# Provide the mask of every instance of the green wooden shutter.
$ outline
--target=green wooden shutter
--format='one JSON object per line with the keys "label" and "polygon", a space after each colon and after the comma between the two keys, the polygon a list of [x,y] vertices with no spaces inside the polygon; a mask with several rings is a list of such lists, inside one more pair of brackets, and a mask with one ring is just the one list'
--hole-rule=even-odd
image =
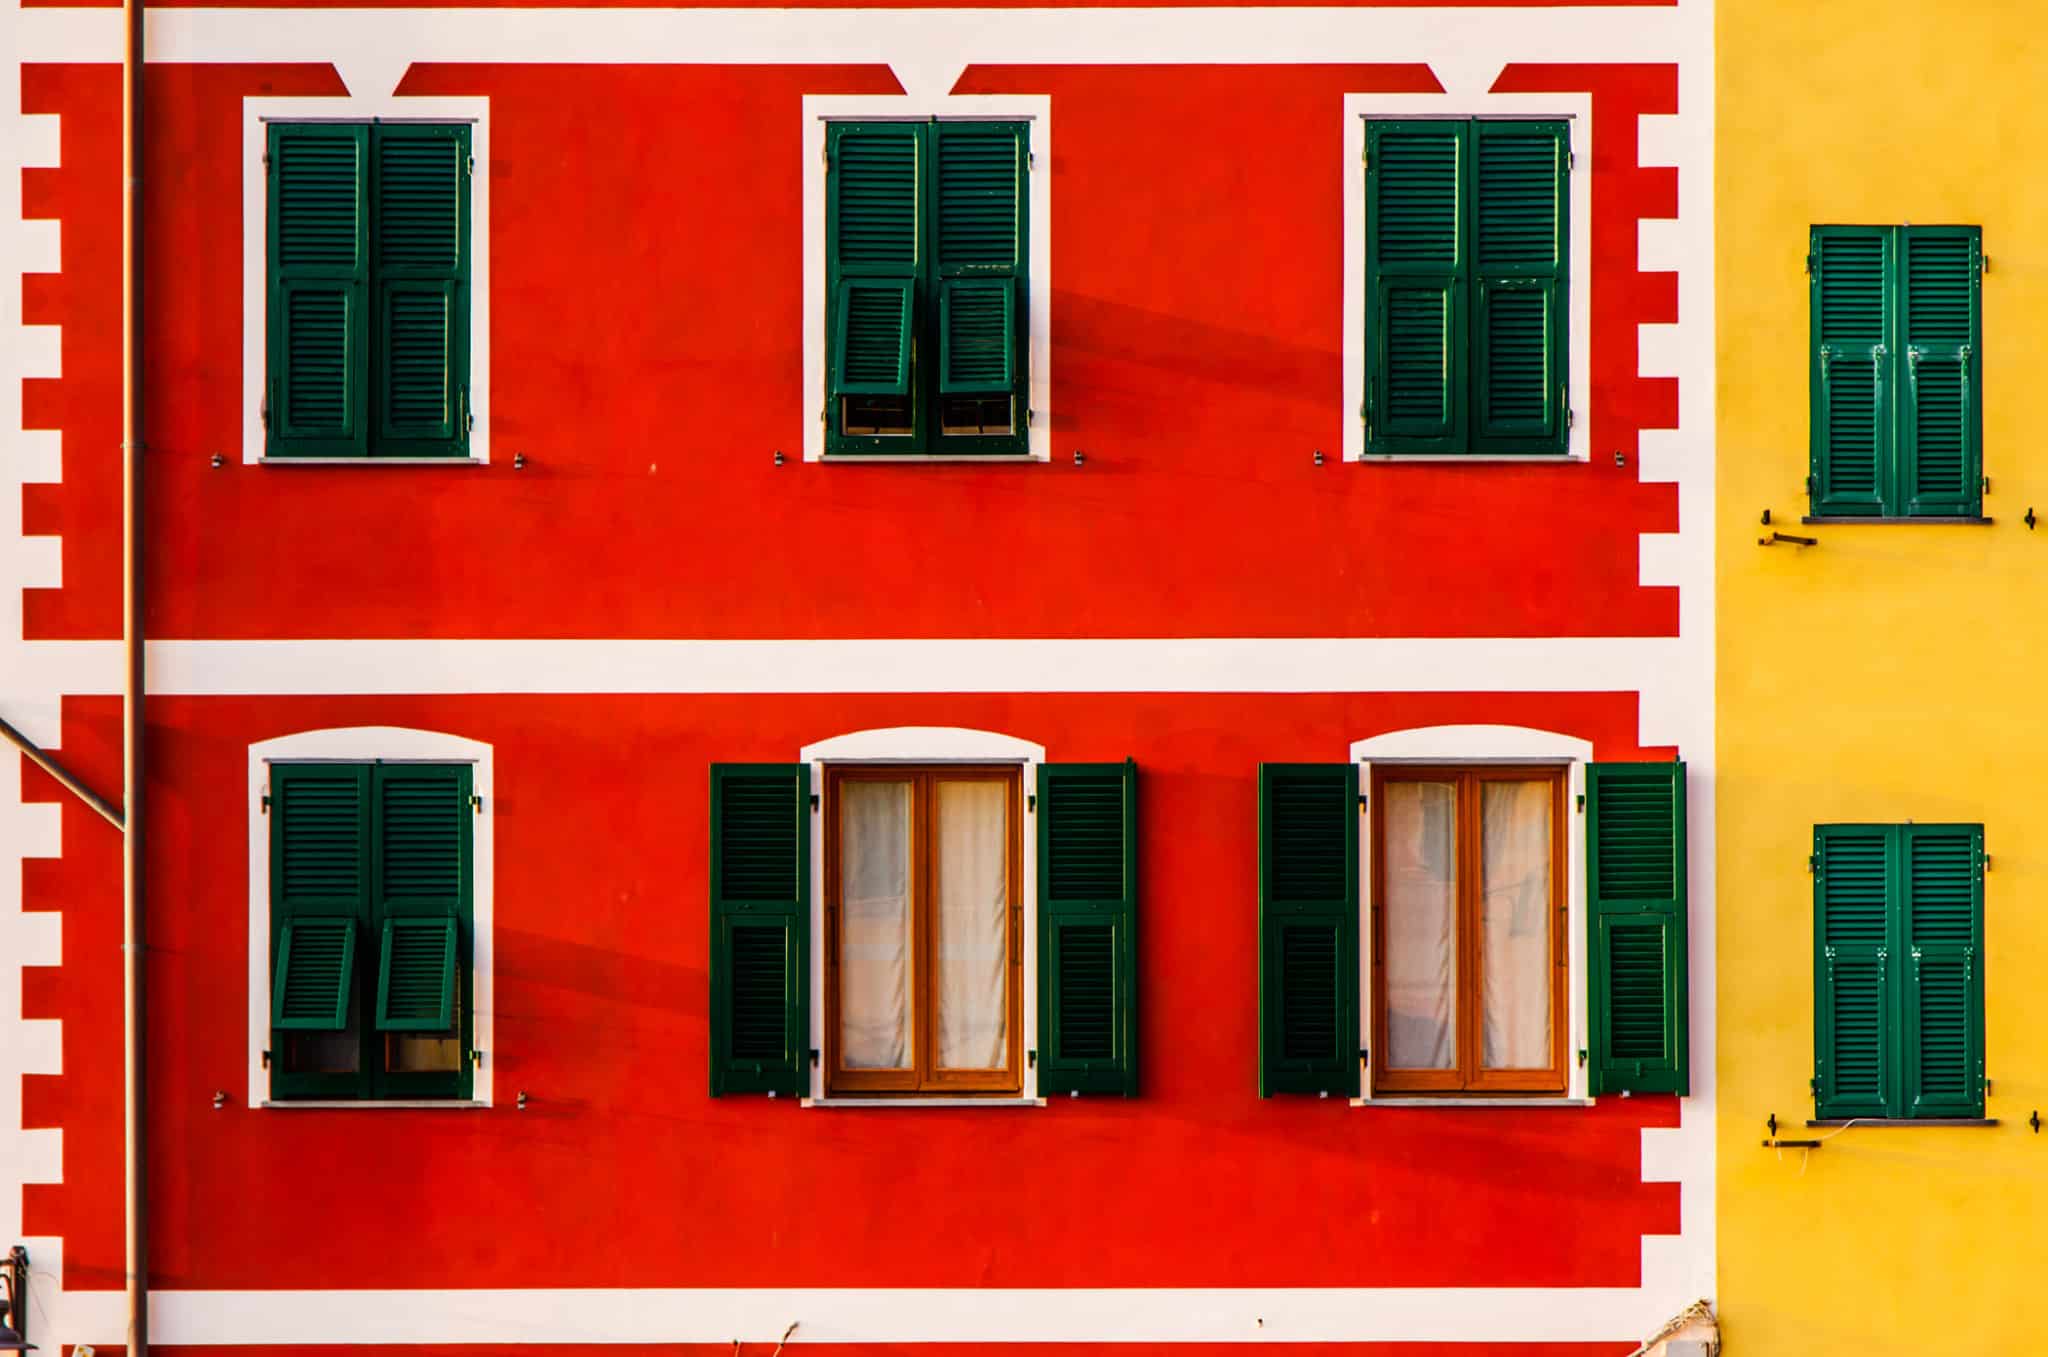
{"label": "green wooden shutter", "polygon": [[372,137],[373,246],[375,287],[374,392],[376,427],[372,451],[378,455],[457,456],[467,453],[470,237],[470,128],[463,124],[400,124],[377,124]]}
{"label": "green wooden shutter", "polygon": [[918,209],[922,166],[923,128],[916,123],[833,123],[828,126],[827,240],[829,367],[830,395],[910,393],[916,352],[917,283],[924,252],[921,246]]}
{"label": "green wooden shutter", "polygon": [[468,1097],[473,1079],[474,1003],[468,1000],[473,962],[473,770],[469,764],[379,763],[373,770],[374,826],[373,890],[379,952],[375,1031],[440,1034],[458,1041],[457,1069],[450,1071],[385,1070],[382,1058],[374,1062],[379,1097]]}
{"label": "green wooden shutter", "polygon": [[1356,765],[1261,764],[1259,781],[1260,865],[1260,1094],[1311,1093],[1355,1096],[1359,1093],[1358,1021],[1358,769]]}
{"label": "green wooden shutter", "polygon": [[1984,1115],[1983,946],[1983,833],[1979,825],[1907,825],[1896,828],[1903,914],[1900,926],[1904,947],[1900,970],[1903,1000],[1900,1026],[1904,1103],[1901,1114],[1910,1117],[1980,1117]]}
{"label": "green wooden shutter", "polygon": [[1367,448],[1373,454],[1462,452],[1467,435],[1467,260],[1461,206],[1471,140],[1469,123],[1460,121],[1372,121],[1367,123]]}
{"label": "green wooden shutter", "polygon": [[1689,1093],[1687,874],[1685,767],[1684,763],[1592,763],[1587,770],[1587,850],[1590,1061],[1589,1091]]}
{"label": "green wooden shutter", "polygon": [[804,764],[713,764],[710,778],[711,1094],[762,1092],[801,1096],[808,1091],[810,879],[809,766]]}
{"label": "green wooden shutter", "polygon": [[1896,1106],[1899,1083],[1893,960],[1898,945],[1892,930],[1895,838],[1890,825],[1819,825],[1814,830],[1816,1045],[1814,1090],[1818,1117],[1886,1116]]}
{"label": "green wooden shutter", "polygon": [[1039,984],[1038,1089],[1042,1096],[1076,1092],[1137,1094],[1136,911],[1138,890],[1135,763],[1119,764],[1043,764],[1038,771],[1038,874]]}
{"label": "green wooden shutter", "polygon": [[1812,509],[1815,516],[1874,516],[1884,514],[1895,496],[1893,362],[1895,233],[1887,227],[1816,226],[1811,234],[1811,447]]}
{"label": "green wooden shutter", "polygon": [[1978,227],[1907,227],[1900,232],[1897,309],[1904,335],[1904,380],[1899,402],[1898,457],[1898,512],[1911,516],[1978,516],[1981,512],[1981,322],[1980,317],[1981,241]]}
{"label": "green wooden shutter", "polygon": [[273,986],[272,1026],[278,1029],[340,1031],[347,1029],[352,988],[356,920],[353,916],[310,916],[285,919],[279,930]]}
{"label": "green wooden shutter", "polygon": [[[370,926],[371,847],[369,770],[366,766],[329,764],[276,765],[269,768],[267,806],[269,820],[272,995],[272,1027],[280,1031],[346,1031],[356,1025],[360,1011],[356,966],[356,941]],[[297,1074],[286,1070],[280,1050],[272,1052],[271,1097],[361,1096],[368,1090],[364,1074]]]}
{"label": "green wooden shutter", "polygon": [[368,128],[364,125],[271,123],[268,129],[265,444],[266,456],[360,457],[368,450],[368,402]]}
{"label": "green wooden shutter", "polygon": [[1566,330],[1569,128],[1564,122],[1475,121],[1468,146],[1472,163],[1472,366],[1470,451],[1535,454],[1565,452],[1567,432]]}
{"label": "green wooden shutter", "polygon": [[453,1024],[458,928],[454,918],[389,917],[384,919],[375,1024],[382,1031],[446,1032]]}
{"label": "green wooden shutter", "polygon": [[1022,398],[1019,381],[1025,337],[1023,296],[1028,124],[963,121],[934,123],[935,197],[932,222],[938,308],[937,325],[941,393]]}

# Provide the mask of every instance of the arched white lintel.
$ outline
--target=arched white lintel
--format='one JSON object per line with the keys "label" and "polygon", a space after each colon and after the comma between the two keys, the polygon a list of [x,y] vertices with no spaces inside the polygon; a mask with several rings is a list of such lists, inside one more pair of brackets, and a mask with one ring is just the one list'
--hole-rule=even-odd
{"label": "arched white lintel", "polygon": [[496,1056],[494,1040],[494,821],[496,808],[493,747],[485,742],[441,732],[398,727],[368,726],[301,731],[250,744],[248,758],[248,1060],[247,1107],[263,1107],[268,1101],[268,1074],[262,1060],[270,1038],[270,833],[262,799],[267,794],[269,765],[279,762],[412,762],[471,763],[472,792],[481,799],[473,830],[472,907],[472,979],[474,998],[474,1049],[481,1054],[472,1073],[472,1105],[490,1105]]}
{"label": "arched white lintel", "polygon": [[[1501,724],[1471,724],[1422,727],[1386,732],[1351,743],[1350,761],[1360,766],[1360,789],[1370,789],[1373,764],[1448,764],[1471,765],[1556,764],[1566,767],[1567,941],[1567,1099],[1587,1099],[1587,1073],[1577,1054],[1587,1047],[1586,976],[1586,873],[1583,816],[1586,770],[1594,751],[1590,740],[1548,730]],[[1371,915],[1372,849],[1371,816],[1361,815],[1359,819],[1360,963],[1359,1045],[1371,1051],[1372,980],[1373,970]],[[1360,1103],[1372,1102],[1370,1071],[1366,1071]],[[1506,1099],[1488,1105],[1513,1106]]]}
{"label": "arched white lintel", "polygon": [[930,762],[971,761],[1002,762],[1043,762],[1045,754],[1044,746],[998,733],[958,727],[907,726],[866,730],[835,736],[804,747],[800,752],[801,761],[816,763],[865,761]]}

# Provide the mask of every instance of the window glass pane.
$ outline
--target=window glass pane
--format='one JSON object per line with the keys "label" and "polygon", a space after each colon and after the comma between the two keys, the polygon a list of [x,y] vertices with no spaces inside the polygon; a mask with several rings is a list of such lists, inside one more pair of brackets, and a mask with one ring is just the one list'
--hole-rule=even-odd
{"label": "window glass pane", "polygon": [[1537,1069],[1550,1067],[1552,1056],[1552,831],[1553,783],[1544,781],[1485,781],[1481,788],[1481,942],[1483,1065],[1489,1069]]}
{"label": "window glass pane", "polygon": [[358,1068],[361,1038],[352,1021],[350,1027],[344,1032],[284,1032],[283,1070],[290,1073],[355,1073]]}
{"label": "window glass pane", "polygon": [[394,1032],[385,1034],[386,1047],[385,1056],[387,1071],[395,1073],[454,1073],[460,1070],[460,1035],[462,1023],[463,987],[466,976],[458,963],[455,977],[456,991],[451,1008],[451,1026],[443,1033]]}
{"label": "window glass pane", "polygon": [[842,880],[839,969],[840,1064],[847,1069],[902,1069],[910,1067],[911,923],[911,782],[848,780],[840,786],[840,851]]}
{"label": "window glass pane", "polygon": [[945,1069],[1002,1069],[1008,1065],[1008,783],[958,780],[935,783],[933,911],[937,1048],[935,1066]]}
{"label": "window glass pane", "polygon": [[1383,845],[1386,1009],[1389,1069],[1452,1069],[1456,1067],[1457,924],[1456,789],[1455,783],[1391,782],[1384,786]]}

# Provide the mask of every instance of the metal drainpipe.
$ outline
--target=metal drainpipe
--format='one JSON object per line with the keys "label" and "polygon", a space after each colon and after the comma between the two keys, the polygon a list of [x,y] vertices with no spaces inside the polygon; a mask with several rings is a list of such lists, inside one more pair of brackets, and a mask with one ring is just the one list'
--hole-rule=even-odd
{"label": "metal drainpipe", "polygon": [[123,407],[124,703],[123,887],[125,1223],[127,1357],[147,1357],[149,1345],[146,1054],[144,735],[144,503],[143,224],[145,0],[123,0]]}

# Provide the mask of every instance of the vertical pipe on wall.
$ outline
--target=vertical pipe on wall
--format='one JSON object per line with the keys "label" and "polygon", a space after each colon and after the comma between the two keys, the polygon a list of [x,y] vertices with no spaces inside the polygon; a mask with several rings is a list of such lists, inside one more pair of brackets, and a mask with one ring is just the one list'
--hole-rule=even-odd
{"label": "vertical pipe on wall", "polygon": [[146,942],[143,769],[145,676],[143,614],[144,585],[143,362],[143,212],[145,25],[145,0],[123,0],[123,422],[122,437],[123,475],[124,821],[123,886],[125,1226],[127,1357],[148,1357],[148,1223],[146,1133]]}

